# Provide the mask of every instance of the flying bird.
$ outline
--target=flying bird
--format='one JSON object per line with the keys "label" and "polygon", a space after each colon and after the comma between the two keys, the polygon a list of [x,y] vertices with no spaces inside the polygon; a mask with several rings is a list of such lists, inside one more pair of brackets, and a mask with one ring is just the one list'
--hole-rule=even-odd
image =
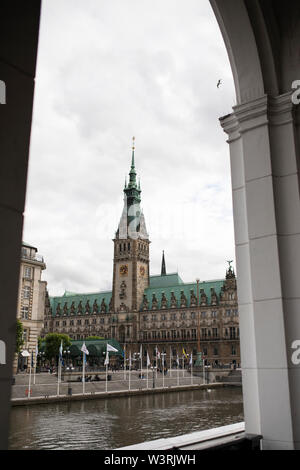
{"label": "flying bird", "polygon": [[221,80],[219,78],[217,85],[217,87],[218,89],[221,83]]}

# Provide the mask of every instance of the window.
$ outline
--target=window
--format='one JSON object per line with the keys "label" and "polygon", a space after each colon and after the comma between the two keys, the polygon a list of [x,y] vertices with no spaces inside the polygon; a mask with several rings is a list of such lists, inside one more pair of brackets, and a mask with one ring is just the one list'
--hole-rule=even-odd
{"label": "window", "polygon": [[176,320],[176,314],[174,313],[172,314],[171,315],[171,320]]}
{"label": "window", "polygon": [[161,319],[162,321],[166,320],[166,315],[162,314],[164,315],[161,315]]}
{"label": "window", "polygon": [[73,326],[74,324],[74,320],[70,320],[70,326]]}
{"label": "window", "polygon": [[27,279],[31,279],[32,277],[32,268],[27,266],[25,266],[24,271],[24,277]]}
{"label": "window", "polygon": [[196,317],[196,313],[195,312],[191,312],[191,319],[195,319]]}
{"label": "window", "polygon": [[230,327],[230,338],[235,339],[236,337],[236,328],[234,327]]}
{"label": "window", "polygon": [[81,325],[81,320],[79,320],[81,319],[77,320],[77,325]]}
{"label": "window", "polygon": [[232,355],[236,355],[236,349],[235,345],[232,345],[231,349],[231,353]]}
{"label": "window", "polygon": [[226,310],[226,315],[227,317],[231,315],[231,310]]}
{"label": "window", "polygon": [[152,321],[156,321],[157,317],[156,315],[152,315]]}
{"label": "window", "polygon": [[87,318],[85,321],[85,325],[89,325],[89,320]]}
{"label": "window", "polygon": [[201,312],[201,318],[206,318],[206,312],[204,311],[205,312]]}
{"label": "window", "polygon": [[213,351],[213,355],[216,356],[218,355],[218,348],[214,347]]}
{"label": "window", "polygon": [[148,318],[147,315],[144,315],[143,317],[143,321],[146,322]]}
{"label": "window", "polygon": [[25,299],[29,299],[30,297],[31,288],[28,286],[24,286],[23,293],[24,300]]}
{"label": "window", "polygon": [[147,340],[147,332],[143,332],[143,340]]}
{"label": "window", "polygon": [[60,324],[60,322],[58,321],[56,321],[56,326],[59,326]]}
{"label": "window", "polygon": [[196,329],[192,329],[191,331],[192,337],[192,339],[196,339]]}
{"label": "window", "polygon": [[104,318],[102,318],[104,317],[100,318],[100,324],[104,324]]}
{"label": "window", "polygon": [[217,311],[212,311],[212,317],[215,318],[217,317]]}
{"label": "window", "polygon": [[207,329],[206,328],[202,328],[201,331],[201,336],[204,338],[208,337],[207,336]]}
{"label": "window", "polygon": [[22,319],[28,319],[29,317],[29,307],[27,306],[22,306],[21,311],[21,315]]}
{"label": "window", "polygon": [[213,328],[212,331],[213,337],[216,337],[214,338],[218,337],[218,328]]}
{"label": "window", "polygon": [[186,314],[185,313],[181,313],[181,319],[185,319],[186,318]]}
{"label": "window", "polygon": [[23,339],[24,343],[26,343],[28,339],[28,331],[29,330],[25,329],[23,331]]}

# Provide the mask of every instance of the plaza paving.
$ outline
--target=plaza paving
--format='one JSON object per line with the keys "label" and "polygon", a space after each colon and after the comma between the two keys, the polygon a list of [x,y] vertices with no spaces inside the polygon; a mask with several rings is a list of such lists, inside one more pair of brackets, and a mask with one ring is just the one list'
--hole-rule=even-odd
{"label": "plaza paving", "polygon": [[[153,390],[153,388],[163,388],[197,385],[203,384],[202,377],[191,376],[190,372],[179,370],[168,371],[167,375],[163,377],[163,373],[155,373],[153,379],[153,373],[149,371],[147,381],[147,371],[144,369],[142,373],[144,378],[140,378],[140,371],[131,371],[129,380],[129,372],[124,373],[124,371],[113,372],[109,371],[112,380],[105,381],[105,372],[98,373],[100,381],[85,382],[85,393],[89,394],[93,393],[106,392],[107,386],[107,392],[137,390]],[[72,381],[68,382],[68,378],[66,375],[58,387],[58,380],[56,374],[40,373],[35,375],[35,385],[34,382],[34,374],[31,375],[31,380],[30,393],[31,397],[39,397],[63,395],[68,395],[68,388],[72,387],[72,395],[83,394],[83,383],[76,381],[77,376],[73,376]],[[15,376],[15,383],[12,387],[12,400],[27,397],[29,386],[29,374],[22,373]],[[86,372],[86,378],[91,375],[94,379],[95,373]]]}

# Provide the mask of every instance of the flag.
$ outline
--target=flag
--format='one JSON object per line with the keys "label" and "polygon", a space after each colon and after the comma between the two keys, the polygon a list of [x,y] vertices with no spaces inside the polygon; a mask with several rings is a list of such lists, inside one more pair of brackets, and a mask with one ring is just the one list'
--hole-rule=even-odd
{"label": "flag", "polygon": [[193,364],[193,360],[192,356],[193,356],[191,352],[189,364],[192,365]]}
{"label": "flag", "polygon": [[89,352],[85,344],[85,342],[83,342],[83,344],[81,348],[81,351],[85,354],[89,354]]}
{"label": "flag", "polygon": [[106,354],[106,358],[104,364],[105,365],[109,365],[109,351],[108,350]]}
{"label": "flag", "polygon": [[131,352],[130,350],[129,359],[129,366],[131,369],[132,364],[131,357]]}
{"label": "flag", "polygon": [[34,367],[34,360],[33,355],[33,351],[32,349],[31,358],[31,367]]}
{"label": "flag", "polygon": [[38,345],[37,343],[35,353],[37,359],[38,353]]}
{"label": "flag", "polygon": [[159,352],[158,347],[156,347],[156,353],[157,359],[160,359],[160,350]]}
{"label": "flag", "polygon": [[147,352],[147,367],[151,365],[150,358],[149,357],[148,350]]}
{"label": "flag", "polygon": [[142,344],[140,347],[140,359],[142,359]]}
{"label": "flag", "polygon": [[183,347],[183,353],[186,358],[187,359],[188,359],[187,355]]}
{"label": "flag", "polygon": [[114,348],[114,347],[107,343],[107,352],[111,351],[112,352],[118,352],[118,349]]}
{"label": "flag", "polygon": [[179,358],[177,353],[176,362],[179,367]]}
{"label": "flag", "polygon": [[63,345],[62,340],[60,345],[59,352],[59,360],[61,364],[62,362],[62,353]]}

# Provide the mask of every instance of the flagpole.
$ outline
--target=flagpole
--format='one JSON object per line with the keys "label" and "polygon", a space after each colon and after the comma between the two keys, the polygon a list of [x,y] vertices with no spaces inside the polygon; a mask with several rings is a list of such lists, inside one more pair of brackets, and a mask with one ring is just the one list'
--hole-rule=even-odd
{"label": "flagpole", "polygon": [[124,381],[126,381],[126,344],[124,344]]}
{"label": "flagpole", "polygon": [[164,353],[162,353],[163,357],[162,362],[162,366],[163,380],[163,389],[164,387]]}
{"label": "flagpole", "polygon": [[157,377],[158,363],[158,348],[156,344],[156,379],[157,381]]}
{"label": "flagpole", "polygon": [[35,362],[34,373],[34,378],[33,383],[35,386],[36,380],[36,371],[37,357],[37,352],[36,354]]}
{"label": "flagpole", "polygon": [[191,354],[191,360],[190,358],[191,362],[191,383],[193,386],[193,365],[192,352]]}
{"label": "flagpole", "polygon": [[170,377],[172,377],[172,349],[170,345]]}
{"label": "flagpole", "polygon": [[184,355],[182,358],[183,369],[183,373],[182,377],[184,377]]}
{"label": "flagpole", "polygon": [[31,383],[31,363],[30,361],[30,366],[29,379],[29,383],[28,394],[29,399],[31,395],[31,389],[30,391]]}
{"label": "flagpole", "polygon": [[149,388],[148,385],[148,371],[149,373],[148,368],[148,361],[149,363],[148,359],[149,355],[148,357],[148,348],[147,351],[147,390]]}
{"label": "flagpole", "polygon": [[129,391],[130,389],[131,373],[131,351],[130,349],[129,358]]}
{"label": "flagpole", "polygon": [[141,343],[140,350],[140,362],[141,370],[140,375],[141,373],[141,380],[142,378],[142,345]]}
{"label": "flagpole", "polygon": [[85,352],[83,352],[83,373],[82,377],[83,387],[83,394],[85,394]]}
{"label": "flagpole", "polygon": [[179,358],[177,353],[177,362],[176,360],[177,364],[177,386],[179,386]]}
{"label": "flagpole", "polygon": [[[107,392],[107,387],[108,383],[107,385],[108,379],[108,362],[106,359],[106,394]],[[107,351],[107,356],[108,358],[108,354],[109,354]]]}
{"label": "flagpole", "polygon": [[57,397],[59,394],[59,382],[60,372],[59,374],[60,368],[60,358],[58,363],[57,378]]}

